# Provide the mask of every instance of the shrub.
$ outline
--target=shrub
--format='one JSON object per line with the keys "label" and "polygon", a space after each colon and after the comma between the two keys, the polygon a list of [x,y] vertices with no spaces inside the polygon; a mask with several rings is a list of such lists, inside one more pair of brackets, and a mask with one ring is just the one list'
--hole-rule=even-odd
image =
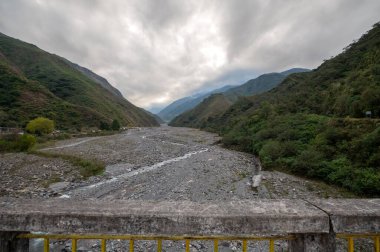
{"label": "shrub", "polygon": [[17,142],[16,143],[16,149],[20,151],[26,151],[30,149],[31,147],[35,145],[36,141],[36,137],[32,136],[34,135],[25,134],[21,136],[20,136]]}
{"label": "shrub", "polygon": [[380,195],[380,173],[375,171],[371,169],[361,169],[360,172],[356,172],[354,180],[351,185],[351,189],[355,192],[366,195]]}
{"label": "shrub", "polygon": [[101,121],[99,127],[100,130],[110,130],[110,126],[107,122]]}
{"label": "shrub", "polygon": [[0,152],[13,152],[26,151],[33,147],[36,142],[36,138],[32,135],[26,134],[22,135],[14,134],[9,134],[11,135],[6,135],[1,137],[0,142]]}
{"label": "shrub", "polygon": [[50,134],[54,129],[54,121],[51,120],[47,118],[42,117],[38,117],[38,118],[32,120],[28,123],[26,127],[26,131],[30,133],[39,135]]}
{"label": "shrub", "polygon": [[303,175],[307,175],[315,177],[322,177],[326,175],[324,174],[320,174],[321,170],[321,165],[324,158],[322,154],[316,150],[310,148],[303,151],[297,156],[295,161],[292,167],[291,168],[292,171]]}
{"label": "shrub", "polygon": [[118,120],[116,119],[114,119],[112,123],[111,128],[112,130],[116,131],[120,130],[120,124]]}
{"label": "shrub", "polygon": [[283,153],[283,150],[281,146],[280,142],[276,141],[268,141],[262,148],[259,153],[260,158],[264,166],[268,166],[271,167],[276,160],[277,159],[281,157]]}

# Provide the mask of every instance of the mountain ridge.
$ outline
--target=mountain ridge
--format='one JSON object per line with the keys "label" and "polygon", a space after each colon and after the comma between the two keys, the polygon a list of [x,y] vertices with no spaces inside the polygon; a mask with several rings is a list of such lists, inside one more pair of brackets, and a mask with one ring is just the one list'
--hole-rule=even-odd
{"label": "mountain ridge", "polygon": [[[211,97],[216,101],[207,101],[207,105],[202,103],[206,103],[205,99],[192,109],[188,110],[177,116],[168,124],[174,127],[178,125],[192,127],[202,127],[208,124],[205,122],[210,120],[206,115],[211,115],[214,117],[224,112],[235,102],[240,98],[246,96],[259,94],[269,90],[275,87],[279,84],[290,74],[302,72],[309,72],[309,69],[301,68],[294,68],[278,73],[275,72],[263,74],[254,79],[249,80],[241,85],[232,87],[221,93],[224,97],[218,96]],[[222,109],[213,105],[223,103]],[[226,99],[230,101],[228,103],[221,101]]]}
{"label": "mountain ridge", "polygon": [[181,98],[173,102],[160,111],[160,112],[156,114],[165,121],[169,121],[180,114],[195,107],[196,106],[206,98],[215,93],[223,92],[224,91],[232,87],[231,85],[227,85],[222,87],[205,93],[201,93],[194,96],[189,96]]}
{"label": "mountain ridge", "polygon": [[89,70],[63,58],[40,49],[36,46],[0,33],[0,81],[0,90],[3,95],[0,94],[0,119],[1,126],[23,126],[30,120],[39,116],[47,117],[56,121],[57,129],[77,129],[93,127],[99,127],[101,122],[110,123],[116,118],[123,126],[158,126],[157,121],[143,110],[135,106],[128,101],[111,85],[103,78]]}
{"label": "mountain ridge", "polygon": [[[203,94],[199,94],[194,97],[190,96],[179,99],[173,102],[160,111],[158,115],[166,121],[170,121],[181,114],[194,108],[199,104],[206,98],[216,93],[224,93],[232,101],[236,101],[239,96],[246,96],[262,92],[271,89],[282,81],[284,77],[288,75],[293,73],[310,71],[309,69],[301,68],[293,68],[283,72],[277,73],[270,73],[261,75],[254,79],[249,80],[243,84],[235,86],[229,85],[224,86],[220,88],[207,92]],[[265,79],[265,76],[272,76],[276,80],[264,80],[262,84],[259,79]],[[249,90],[252,85],[254,90]],[[275,78],[271,75],[277,75]]]}

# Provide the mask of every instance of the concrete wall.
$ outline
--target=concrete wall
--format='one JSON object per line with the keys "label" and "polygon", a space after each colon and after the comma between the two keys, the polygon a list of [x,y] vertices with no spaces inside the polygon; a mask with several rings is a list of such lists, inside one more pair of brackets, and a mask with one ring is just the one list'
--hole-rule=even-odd
{"label": "concrete wall", "polygon": [[294,199],[222,202],[208,202],[201,203],[182,201],[111,201],[92,200],[84,201],[78,201],[67,199],[51,199],[43,201],[7,199],[2,198],[0,202],[0,230],[3,238],[8,231],[19,232],[38,232],[63,233],[120,234],[143,235],[176,235],[229,236],[280,235],[293,234],[297,239],[291,242],[291,251],[334,251],[334,241],[335,233],[380,233],[380,199],[353,199],[315,200],[307,201]]}

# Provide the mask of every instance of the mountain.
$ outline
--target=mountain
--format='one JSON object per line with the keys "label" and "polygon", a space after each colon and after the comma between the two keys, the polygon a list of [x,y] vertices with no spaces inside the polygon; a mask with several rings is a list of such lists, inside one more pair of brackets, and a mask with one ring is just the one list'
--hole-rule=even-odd
{"label": "mountain", "polygon": [[154,117],[157,122],[157,123],[162,124],[163,124],[166,122],[162,120],[161,117],[158,116],[158,115],[146,110],[144,111],[150,115],[150,116]]}
{"label": "mountain", "polygon": [[113,87],[102,77],[87,69],[58,56],[44,51],[35,46],[10,37],[0,33],[0,126],[14,127],[23,126],[30,120],[41,115],[54,120],[58,129],[77,129],[93,127],[99,127],[101,123],[110,123],[115,119],[119,120],[122,125],[129,126],[158,126],[157,121],[142,109],[135,106],[126,100],[117,89]]}
{"label": "mountain", "polygon": [[232,104],[231,100],[221,93],[216,93],[218,94],[213,94],[206,98],[199,104],[194,108],[185,112],[178,116],[170,122],[170,126],[178,126],[182,125],[187,127],[202,128],[206,128],[207,122],[218,116],[227,110]]}
{"label": "mountain", "polygon": [[195,95],[193,96],[185,97],[175,101],[160,111],[157,115],[165,121],[169,122],[170,121],[177,116],[188,110],[192,109],[200,103],[206,98],[213,94],[223,92],[231,88],[232,86],[227,85],[218,89],[213,90],[209,92]]}
{"label": "mountain", "polygon": [[236,87],[234,86],[228,85],[218,89],[213,90],[204,94],[200,94],[192,96],[179,99],[170,104],[157,114],[165,121],[170,121],[184,112],[189,110],[193,108],[202,102],[206,98],[213,94],[219,93],[223,93],[232,101],[236,101],[239,96],[247,96],[264,92],[272,88],[277,85],[288,75],[293,73],[310,71],[309,69],[299,68],[295,68],[288,70],[281,73],[274,73],[266,74],[262,75],[255,79],[250,80],[242,85]]}
{"label": "mountain", "polygon": [[240,96],[248,96],[262,93],[271,89],[275,87],[279,84],[289,75],[294,73],[309,72],[309,69],[301,68],[294,68],[287,70],[280,73],[272,73],[264,74],[254,79],[252,79],[241,85],[230,89],[223,93],[232,101],[236,101]]}
{"label": "mountain", "polygon": [[[367,196],[380,196],[380,23],[377,23],[356,42],[346,47],[342,53],[331,59],[327,60],[316,69],[310,72],[291,74],[276,87],[262,94],[246,97],[241,97],[223,113],[218,116],[210,118],[201,127],[222,134],[224,146],[252,153],[260,157],[264,169],[276,169],[323,181],[346,188],[360,195]],[[185,123],[177,125],[182,127]]]}
{"label": "mountain", "polygon": [[71,62],[63,58],[62,59],[64,60],[70,65],[81,72],[86,76],[91,79],[95,82],[97,83],[107,90],[115,95],[123,98],[123,96],[119,90],[114,87],[104,78],[96,74],[90,70],[77,64]]}
{"label": "mountain", "polygon": [[[189,127],[202,128],[206,125],[205,121],[212,121],[205,116],[208,115],[214,117],[218,114],[222,114],[235,102],[241,97],[259,94],[269,90],[275,87],[281,83],[287,76],[294,73],[305,72],[311,71],[309,69],[299,68],[293,68],[286,71],[279,73],[271,73],[260,75],[259,77],[250,80],[240,86],[232,87],[221,92],[224,96],[223,100],[229,100],[229,102],[224,104],[225,105],[221,107],[217,107],[209,101],[204,100],[200,103],[196,107],[181,114],[175,117],[169,124],[173,126],[184,126]],[[213,98],[220,100],[223,99],[219,96]],[[201,111],[205,111],[205,113],[197,113]],[[208,103],[211,107],[207,107]],[[214,108],[216,110],[211,113]]]}
{"label": "mountain", "polygon": [[280,73],[287,76],[294,73],[310,72],[311,71],[310,69],[300,68],[292,68],[290,69],[282,72]]}
{"label": "mountain", "polygon": [[273,88],[279,84],[285,79],[286,75],[282,75],[281,73],[268,73],[270,74],[265,74],[258,77],[254,79],[250,80],[243,84],[239,86],[230,89],[223,93],[232,101],[236,101],[240,96],[247,96],[255,94],[258,94],[269,90]]}

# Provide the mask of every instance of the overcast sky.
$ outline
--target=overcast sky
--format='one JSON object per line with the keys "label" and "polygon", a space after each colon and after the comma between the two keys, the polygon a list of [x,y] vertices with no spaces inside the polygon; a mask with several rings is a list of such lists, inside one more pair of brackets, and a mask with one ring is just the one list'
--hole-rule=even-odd
{"label": "overcast sky", "polygon": [[57,54],[92,70],[107,79],[113,85],[120,90],[127,99],[138,106],[149,109],[162,107],[176,99],[204,90],[209,90],[228,84],[237,84],[266,72],[282,71],[294,67],[315,68],[325,59],[337,54],[347,45],[371,28],[374,23],[380,21],[380,0],[372,0],[241,0],[114,0],[0,0],[0,32],[34,44],[47,51]]}

